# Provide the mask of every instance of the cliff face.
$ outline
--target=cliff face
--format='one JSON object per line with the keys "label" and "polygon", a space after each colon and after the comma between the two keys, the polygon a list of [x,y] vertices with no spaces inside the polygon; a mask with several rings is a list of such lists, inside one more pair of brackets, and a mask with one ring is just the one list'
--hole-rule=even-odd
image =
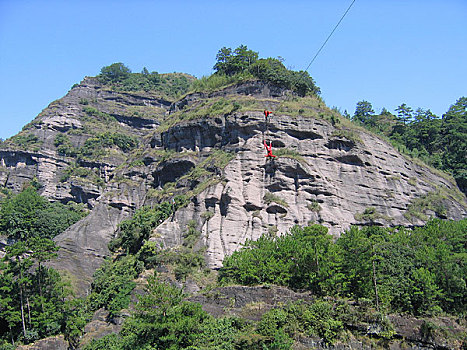
{"label": "cliff face", "polygon": [[[294,224],[304,225],[311,221],[326,225],[332,234],[337,235],[351,225],[420,225],[431,216],[459,219],[466,216],[466,200],[450,179],[404,157],[385,141],[354,126],[329,109],[317,98],[297,98],[286,91],[255,82],[229,87],[216,92],[191,94],[178,101],[170,101],[154,93],[134,93],[111,91],[93,78],[87,78],[63,98],[52,103],[18,135],[4,143],[0,152],[0,184],[18,192],[24,183],[35,179],[42,184],[41,194],[54,201],[86,203],[91,213],[55,239],[62,248],[56,267],[69,271],[78,285],[90,280],[93,272],[108,253],[107,243],[114,236],[118,223],[139,207],[170,199],[177,194],[186,194],[190,203],[157,228],[151,239],[161,242],[167,247],[179,244],[190,220],[196,220],[207,248],[206,255],[210,268],[220,268],[224,256],[233,252],[247,239],[255,239],[264,234],[285,234]],[[277,158],[271,161],[264,157],[263,139],[271,141]],[[274,114],[266,125],[262,109],[274,110]]]}

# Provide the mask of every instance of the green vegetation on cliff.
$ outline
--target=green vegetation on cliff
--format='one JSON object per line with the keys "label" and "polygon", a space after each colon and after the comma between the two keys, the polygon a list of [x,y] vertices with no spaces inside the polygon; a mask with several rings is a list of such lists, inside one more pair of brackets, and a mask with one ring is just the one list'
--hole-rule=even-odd
{"label": "green vegetation on cliff", "polygon": [[397,115],[393,115],[387,110],[383,108],[380,114],[375,114],[371,103],[367,101],[358,101],[355,113],[352,120],[372,131],[387,136],[398,150],[411,156],[421,159],[428,164],[452,174],[461,190],[466,194],[467,191],[467,137],[467,97],[460,97],[440,119],[430,111],[419,108],[415,110],[405,104],[400,105],[396,110]]}
{"label": "green vegetation on cliff", "polygon": [[32,186],[28,186],[21,192],[15,195],[10,193],[1,203],[0,214],[0,234],[5,235],[11,239],[24,241],[34,237],[49,238],[51,239],[82,218],[87,214],[84,209],[72,203],[66,205],[56,202],[51,203],[37,193],[36,189]]}
{"label": "green vegetation on cliff", "polygon": [[311,76],[305,71],[294,71],[287,69],[279,59],[273,58],[259,58],[258,52],[250,50],[245,45],[241,45],[235,49],[224,47],[220,49],[216,57],[216,63],[214,66],[215,73],[209,77],[194,82],[192,88],[196,91],[202,91],[215,89],[219,87],[252,79],[256,79],[275,86],[293,91],[302,96],[309,94],[318,95],[320,91]]}
{"label": "green vegetation on cliff", "polygon": [[[467,220],[455,222],[436,219],[417,229],[390,229],[373,226],[361,228],[353,227],[335,241],[320,224],[293,228],[290,233],[280,236],[264,236],[256,241],[248,241],[242,249],[227,257],[219,274],[219,284],[238,283],[245,285],[282,285],[296,290],[313,292],[314,300],[294,302],[262,312],[259,320],[253,321],[237,317],[225,316],[217,319],[202,310],[199,304],[186,301],[186,296],[180,289],[165,283],[155,277],[150,276],[144,289],[119,334],[111,334],[87,344],[86,349],[176,348],[181,349],[290,349],[301,337],[318,337],[330,345],[345,338],[348,324],[378,324],[381,339],[392,339],[395,331],[385,314],[399,312],[415,315],[465,314],[467,302],[466,275]],[[56,248],[43,231],[35,229],[33,215],[21,221],[31,225],[14,232],[31,232],[26,238],[9,246],[1,262],[0,321],[4,330],[0,335],[0,341],[26,343],[51,335],[63,333],[72,347],[76,347],[87,323],[96,309],[108,309],[110,318],[118,317],[122,309],[129,309],[131,296],[144,269],[167,267],[170,274],[180,281],[204,271],[204,258],[198,244],[200,235],[195,222],[189,225],[179,248],[166,249],[149,239],[155,227],[174,213],[174,208],[185,205],[185,198],[177,197],[174,203],[168,202],[138,210],[132,218],[121,223],[117,236],[110,246],[119,253],[107,261],[96,271],[90,295],[83,299],[67,299],[68,292],[59,275],[43,264],[56,255]],[[21,211],[35,212],[42,209],[43,200],[31,186],[21,193],[4,200],[0,215],[3,231],[12,232],[8,224],[15,225],[12,217],[25,216]],[[352,307],[347,299],[359,301]],[[29,206],[23,207],[25,199]]]}
{"label": "green vegetation on cliff", "polygon": [[[208,349],[291,349],[300,337],[318,337],[330,345],[348,336],[348,325],[361,324],[378,328],[378,336],[385,341],[393,339],[395,332],[386,313],[401,312],[413,315],[432,315],[446,313],[465,315],[467,262],[465,255],[467,220],[457,222],[432,220],[426,226],[413,229],[386,229],[379,227],[352,228],[335,241],[323,226],[294,227],[289,234],[277,237],[262,237],[257,241],[248,241],[244,248],[227,257],[219,275],[219,283],[239,283],[243,285],[276,284],[312,292],[313,300],[293,302],[263,312],[260,320],[254,321],[236,317],[226,316],[216,319],[201,309],[199,304],[187,302],[181,290],[154,277],[149,278],[145,293],[139,297],[131,316],[125,320],[121,333],[108,335],[87,345],[86,350],[147,348]],[[163,250],[157,249],[152,252],[158,256],[152,263],[165,264]],[[354,305],[349,299],[359,301]]]}
{"label": "green vegetation on cliff", "polygon": [[141,73],[132,73],[130,69],[120,62],[103,67],[99,76],[98,77],[101,82],[118,91],[156,91],[171,99],[173,99],[187,92],[194,78],[186,74],[177,73],[167,74],[160,74],[156,72],[149,72],[145,67]]}

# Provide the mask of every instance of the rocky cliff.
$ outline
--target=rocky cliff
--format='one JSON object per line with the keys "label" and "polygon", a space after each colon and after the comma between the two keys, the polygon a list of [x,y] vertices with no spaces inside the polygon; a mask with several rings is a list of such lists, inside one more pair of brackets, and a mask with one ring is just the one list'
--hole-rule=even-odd
{"label": "rocky cliff", "polygon": [[[220,268],[224,256],[233,252],[247,239],[257,239],[261,234],[285,234],[294,224],[304,225],[311,221],[327,226],[332,234],[337,235],[351,225],[377,224],[387,226],[423,224],[430,216],[457,219],[466,217],[466,199],[449,177],[403,156],[384,140],[357,127],[330,109],[317,97],[300,98],[287,91],[254,81],[209,92],[191,93],[178,100],[171,100],[155,92],[128,92],[116,91],[102,84],[95,78],[86,78],[61,99],[52,103],[17,135],[4,142],[0,151],[0,184],[15,191],[34,179],[42,185],[41,194],[53,201],[85,203],[91,213],[55,239],[62,248],[56,266],[68,272],[83,292],[95,269],[109,252],[106,245],[116,232],[118,223],[142,205],[153,205],[183,193],[188,199],[188,205],[180,209],[154,231],[151,239],[170,247],[181,243],[188,223],[195,220],[202,235],[208,265],[212,268]],[[276,158],[272,161],[265,158],[263,139],[271,141]],[[263,109],[275,111],[267,124],[264,118]]]}

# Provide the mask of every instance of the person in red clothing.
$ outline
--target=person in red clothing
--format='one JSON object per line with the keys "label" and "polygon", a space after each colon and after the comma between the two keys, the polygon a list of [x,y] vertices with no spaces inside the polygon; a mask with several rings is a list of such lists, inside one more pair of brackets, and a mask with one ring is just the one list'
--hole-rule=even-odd
{"label": "person in red clothing", "polygon": [[264,114],[267,121],[269,116],[269,115],[273,113],[272,112],[267,110],[264,110]]}
{"label": "person in red clothing", "polygon": [[266,149],[268,153],[266,153],[268,154],[264,156],[267,157],[271,159],[276,157],[276,155],[273,155],[272,152],[272,143],[270,140],[269,147],[267,144],[265,140],[263,140],[264,146]]}

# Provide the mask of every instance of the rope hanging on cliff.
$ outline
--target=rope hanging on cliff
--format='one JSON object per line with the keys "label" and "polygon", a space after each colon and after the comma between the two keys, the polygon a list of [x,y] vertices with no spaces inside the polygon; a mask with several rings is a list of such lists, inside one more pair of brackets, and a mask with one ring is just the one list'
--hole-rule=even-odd
{"label": "rope hanging on cliff", "polygon": [[[265,110],[264,111],[265,118],[266,132],[266,138],[265,140],[264,133],[263,134],[263,144],[267,152],[267,155],[265,155],[266,158],[270,160],[272,160],[276,157],[272,152],[272,142],[269,137],[269,117],[272,113],[271,111]],[[266,140],[267,139],[269,141],[269,145],[267,145]]]}
{"label": "rope hanging on cliff", "polygon": [[[272,113],[271,111],[265,110],[264,111],[265,118],[266,130],[266,136],[269,140],[269,117]],[[263,143],[264,141],[264,136],[263,138]]]}

